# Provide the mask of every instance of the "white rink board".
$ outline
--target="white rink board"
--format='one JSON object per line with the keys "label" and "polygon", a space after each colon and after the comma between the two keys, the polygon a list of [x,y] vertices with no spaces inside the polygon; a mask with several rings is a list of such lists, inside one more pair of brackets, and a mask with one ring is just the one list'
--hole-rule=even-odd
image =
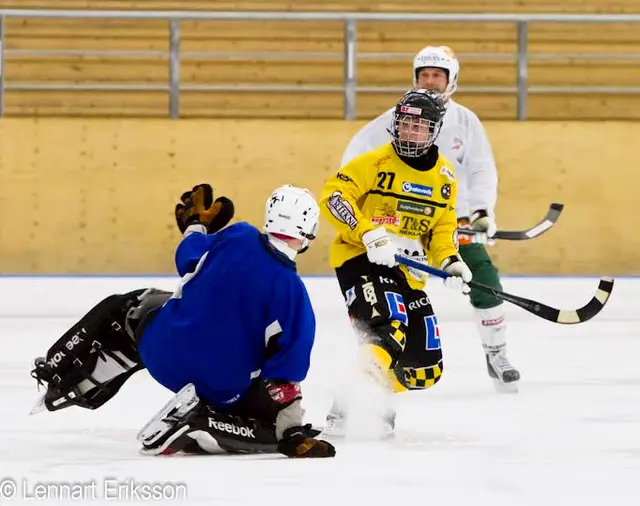
{"label": "white rink board", "polygon": [[[637,481],[640,471],[640,278],[618,278],[609,306],[593,321],[571,327],[552,324],[509,305],[509,356],[523,374],[518,395],[497,394],[488,378],[471,310],[461,295],[444,290],[438,280],[433,280],[430,294],[440,320],[445,366],[443,380],[430,390],[397,396],[397,435],[393,441],[338,441],[336,459],[307,461],[268,456],[230,456],[151,458],[137,454],[136,432],[170,395],[144,372],[137,373],[111,402],[94,412],[78,409],[28,416],[38,396],[35,381],[28,375],[33,357],[44,354],[57,337],[104,296],[147,286],[174,289],[177,278],[0,277],[0,334],[4,344],[0,359],[0,504],[74,504],[67,500],[37,500],[30,496],[38,483],[96,482],[79,504],[124,504],[126,497],[105,496],[104,480],[185,484],[187,500],[140,501],[136,503],[260,506],[391,505],[408,502],[449,506],[564,506],[568,504],[634,506],[640,503]],[[305,278],[318,317],[318,331],[309,378],[303,385],[308,420],[321,424],[335,391],[344,387],[339,374],[352,362],[353,340],[334,278]],[[598,278],[513,278],[503,280],[507,291],[562,308],[580,307],[595,293]],[[1,498],[4,477],[17,483],[16,497],[10,501]]]}
{"label": "white rink board", "polygon": [[[151,286],[171,291],[177,286],[178,278],[173,276],[155,277],[81,277],[66,276],[36,277],[0,276],[0,317],[52,317],[75,316],[84,313],[90,305],[113,293],[122,293],[139,288]],[[565,309],[576,308],[586,303],[594,295],[598,282],[598,277],[503,277],[503,290],[513,294],[535,299],[552,306]],[[320,318],[339,313],[345,314],[337,281],[332,277],[318,276],[304,278],[315,308]],[[430,279],[427,290],[438,315],[458,321],[471,318],[472,314],[462,295],[445,289],[439,279]],[[628,300],[635,295],[640,287],[640,278],[617,278],[611,300],[598,319],[622,319],[635,318],[628,311]],[[508,304],[509,316],[520,319],[525,317],[525,312]]]}

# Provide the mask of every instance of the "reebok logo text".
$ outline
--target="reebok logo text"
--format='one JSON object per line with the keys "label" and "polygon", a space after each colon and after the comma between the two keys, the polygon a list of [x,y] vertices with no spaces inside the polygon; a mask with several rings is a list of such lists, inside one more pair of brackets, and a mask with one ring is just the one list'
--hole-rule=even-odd
{"label": "reebok logo text", "polygon": [[255,439],[254,431],[255,430],[247,427],[239,427],[230,423],[226,423],[218,421],[212,418],[208,418],[208,426],[219,431],[248,438]]}

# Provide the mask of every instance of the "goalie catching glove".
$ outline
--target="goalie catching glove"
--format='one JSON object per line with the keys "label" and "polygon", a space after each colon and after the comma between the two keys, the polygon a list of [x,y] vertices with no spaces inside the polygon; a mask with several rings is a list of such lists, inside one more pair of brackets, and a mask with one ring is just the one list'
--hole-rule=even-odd
{"label": "goalie catching glove", "polygon": [[208,233],[214,233],[220,230],[230,222],[234,215],[235,210],[233,202],[226,197],[222,196],[213,201],[214,193],[210,184],[200,184],[183,193],[180,199],[182,201],[175,206],[175,217],[180,232],[184,234],[189,225],[198,224],[206,227]]}

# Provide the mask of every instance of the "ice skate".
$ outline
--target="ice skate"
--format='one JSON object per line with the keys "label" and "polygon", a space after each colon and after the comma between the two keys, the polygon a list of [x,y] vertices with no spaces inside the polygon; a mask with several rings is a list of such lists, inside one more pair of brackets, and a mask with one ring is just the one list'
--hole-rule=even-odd
{"label": "ice skate", "polygon": [[344,437],[346,433],[346,411],[337,408],[335,404],[334,405],[326,418],[326,423],[322,434],[329,437]]}
{"label": "ice skate", "polygon": [[139,432],[137,438],[142,445],[140,452],[146,455],[169,455],[181,451],[186,451],[194,454],[194,440],[185,434],[194,429],[189,425],[189,421],[198,413],[198,409],[201,405],[193,384],[188,384],[173,397]]}
{"label": "ice skate", "polygon": [[352,410],[348,415],[346,410],[338,408],[334,405],[326,418],[326,424],[322,434],[327,437],[342,438],[348,437],[351,439],[387,439],[393,437],[395,432],[395,422],[396,414],[394,410],[389,409],[380,414],[374,410],[368,410],[364,411],[360,409]]}
{"label": "ice skate", "polygon": [[486,354],[486,361],[489,376],[493,379],[495,387],[498,392],[514,393],[518,393],[518,382],[520,378],[520,374],[518,370],[513,367],[508,360],[504,349],[500,350],[501,351]]}
{"label": "ice skate", "polygon": [[493,380],[497,392],[518,393],[518,382],[520,379],[520,374],[518,370],[511,365],[506,355],[506,327],[504,309],[502,304],[495,307],[487,309],[475,309],[476,313],[477,323],[481,338],[486,358],[487,370],[489,375]]}

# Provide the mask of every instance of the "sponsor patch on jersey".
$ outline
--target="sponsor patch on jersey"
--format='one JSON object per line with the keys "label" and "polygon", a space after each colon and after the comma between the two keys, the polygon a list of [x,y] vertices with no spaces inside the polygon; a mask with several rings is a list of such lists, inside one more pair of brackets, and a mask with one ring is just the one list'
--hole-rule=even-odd
{"label": "sponsor patch on jersey", "polygon": [[436,315],[424,317],[427,337],[426,342],[426,349],[431,350],[440,349],[441,347],[440,335],[438,321]]}
{"label": "sponsor patch on jersey", "polygon": [[411,301],[408,306],[409,310],[413,311],[418,309],[422,307],[427,307],[430,305],[430,301],[428,297],[426,295],[420,298],[421,299]]}
{"label": "sponsor patch on jersey", "polygon": [[356,299],[355,288],[356,287],[351,287],[345,292],[345,296],[346,306],[349,307],[354,303]]}
{"label": "sponsor patch on jersey", "polygon": [[440,174],[445,176],[452,181],[456,180],[455,179],[455,175],[452,170],[445,166],[441,166]]}
{"label": "sponsor patch on jersey", "polygon": [[368,302],[372,306],[377,304],[378,300],[373,282],[369,281],[363,284],[362,287],[363,296],[366,302]]}
{"label": "sponsor patch on jersey", "polygon": [[410,182],[405,181],[402,185],[402,190],[403,192],[422,196],[427,197],[432,197],[433,191],[433,187],[421,185]]}
{"label": "sponsor patch on jersey", "polygon": [[441,188],[441,195],[444,200],[449,200],[451,196],[451,185],[447,183],[448,184],[444,184]]}
{"label": "sponsor patch on jersey", "polygon": [[327,202],[327,206],[333,216],[339,221],[348,225],[353,230],[357,227],[358,221],[354,214],[354,210],[351,204],[343,199],[341,191],[334,191]]}
{"label": "sponsor patch on jersey", "polygon": [[[428,258],[425,254],[424,250],[421,247],[420,250],[413,249],[413,252],[407,249],[403,249],[402,256],[409,258],[420,263],[428,263]],[[413,277],[418,280],[425,281],[427,278],[427,274],[420,270],[407,266],[402,265],[402,268],[406,270]],[[411,311],[411,304],[409,308]]]}
{"label": "sponsor patch on jersey", "polygon": [[371,221],[373,224],[380,225],[392,225],[397,226],[400,224],[400,220],[399,216],[396,211],[391,205],[387,204],[383,204],[383,206],[375,209],[372,216]]}
{"label": "sponsor patch on jersey", "polygon": [[378,225],[388,225],[399,226],[400,222],[400,221],[399,217],[395,216],[394,217],[388,216],[381,216],[379,217],[373,217],[371,220],[372,223]]}
{"label": "sponsor patch on jersey", "polygon": [[411,216],[403,216],[402,219],[401,226],[398,232],[401,235],[412,237],[415,237],[426,234],[429,230],[431,224],[431,220],[426,218],[415,218]]}
{"label": "sponsor patch on jersey", "polygon": [[404,201],[398,201],[397,206],[397,210],[401,212],[405,212],[409,213],[432,217],[435,213],[435,207],[433,206]]}
{"label": "sponsor patch on jersey", "polygon": [[352,182],[352,179],[348,176],[342,173],[338,172],[336,175],[337,178],[345,182]]}
{"label": "sponsor patch on jersey", "polygon": [[384,293],[389,308],[390,314],[391,319],[401,321],[404,325],[408,325],[408,316],[406,306],[403,299],[402,295],[394,292],[389,292],[385,291]]}

